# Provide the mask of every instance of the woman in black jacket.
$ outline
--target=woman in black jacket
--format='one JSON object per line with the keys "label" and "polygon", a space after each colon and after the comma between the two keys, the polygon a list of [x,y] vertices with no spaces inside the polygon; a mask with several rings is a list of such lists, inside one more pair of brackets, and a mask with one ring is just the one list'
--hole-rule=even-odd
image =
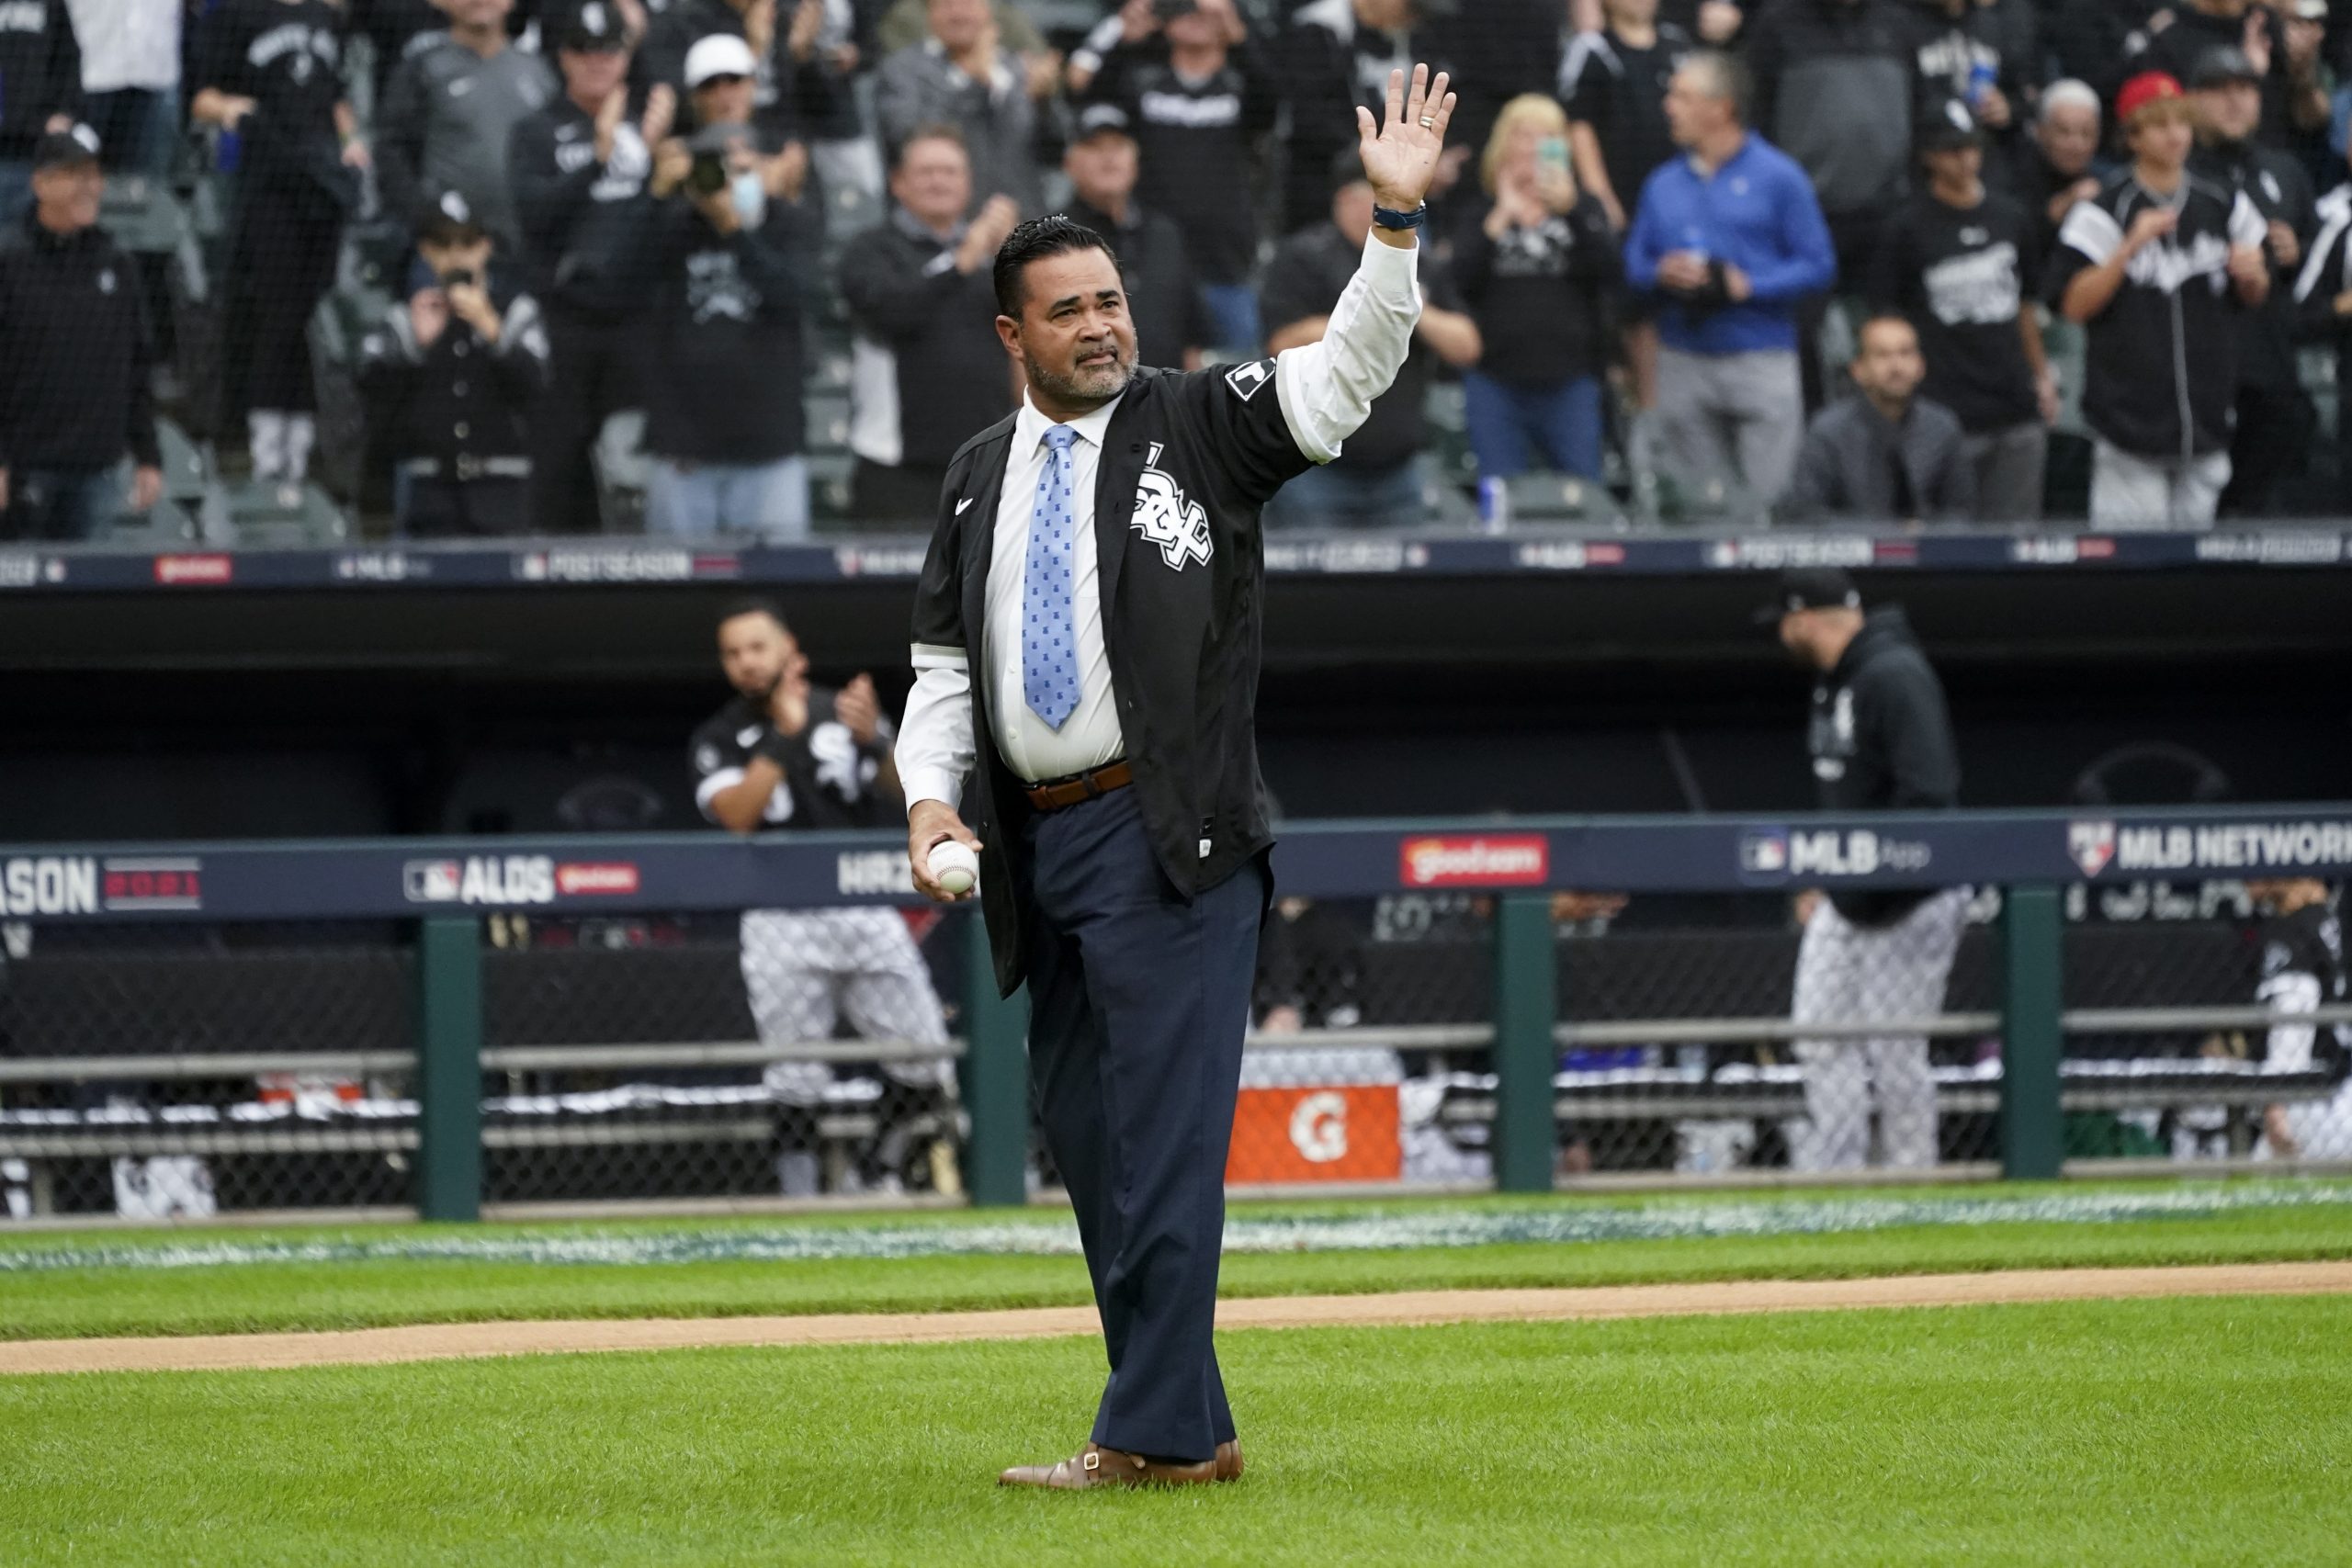
{"label": "woman in black jacket", "polygon": [[1601,204],[1577,188],[1567,159],[1567,118],[1555,99],[1527,94],[1504,106],[1484,154],[1481,178],[1490,198],[1456,234],[1455,276],[1487,346],[1477,368],[1464,374],[1469,434],[1482,477],[1508,478],[1526,471],[1539,456],[1558,470],[1598,479],[1601,465],[1601,379],[1606,359],[1605,299],[1622,274],[1618,248]]}

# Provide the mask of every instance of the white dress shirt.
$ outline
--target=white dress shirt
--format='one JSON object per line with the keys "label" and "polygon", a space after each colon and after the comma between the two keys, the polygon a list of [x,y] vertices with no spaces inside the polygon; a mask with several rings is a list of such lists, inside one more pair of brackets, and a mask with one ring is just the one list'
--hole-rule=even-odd
{"label": "white dress shirt", "polygon": [[[998,751],[1014,775],[1035,784],[1091,770],[1125,755],[1102,621],[1094,522],[1096,481],[1104,434],[1120,399],[1069,423],[1080,437],[1071,446],[1075,519],[1073,616],[1080,670],[1080,702],[1057,732],[1027,707],[1020,637],[1027,541],[1050,422],[1025,400],[1012,434],[994,529],[986,598],[987,634],[980,655],[990,682],[991,715]],[[1283,413],[1301,453],[1317,463],[1331,462],[1403,366],[1422,306],[1417,274],[1418,249],[1392,246],[1368,237],[1363,262],[1331,312],[1322,341],[1283,352],[1276,360],[1276,386]],[[954,805],[977,756],[966,650],[919,646],[912,652],[918,680],[909,700],[895,756],[909,807],[927,798]]]}

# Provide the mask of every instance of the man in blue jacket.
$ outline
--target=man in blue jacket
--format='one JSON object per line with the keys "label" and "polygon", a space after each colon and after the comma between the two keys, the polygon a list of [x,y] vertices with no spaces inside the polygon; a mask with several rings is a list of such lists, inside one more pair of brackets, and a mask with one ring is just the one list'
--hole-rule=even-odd
{"label": "man in blue jacket", "polygon": [[1661,341],[1657,381],[1657,432],[1666,463],[1682,479],[1735,479],[1768,504],[1787,488],[1804,432],[1797,312],[1803,297],[1829,288],[1837,275],[1832,243],[1810,183],[1799,165],[1745,127],[1747,85],[1742,68],[1725,54],[1700,51],[1675,73],[1666,102],[1670,130],[1684,155],[1659,167],[1647,179],[1626,244],[1625,269],[1630,287],[1657,299]]}

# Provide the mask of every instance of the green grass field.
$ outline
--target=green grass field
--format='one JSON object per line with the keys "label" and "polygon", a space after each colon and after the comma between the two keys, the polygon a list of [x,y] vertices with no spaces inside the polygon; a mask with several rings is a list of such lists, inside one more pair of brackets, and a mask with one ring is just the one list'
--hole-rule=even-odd
{"label": "green grass field", "polygon": [[1187,1563],[1666,1562],[2343,1562],[2352,1517],[2352,1300],[2274,1298],[1412,1330],[1265,1332],[1229,1336],[1224,1356],[1253,1463],[1238,1486],[1090,1497],[1001,1492],[989,1483],[1000,1464],[1066,1451],[1080,1437],[1100,1378],[1099,1349],[1083,1340],[820,1351],[711,1351],[289,1372],[0,1379],[0,1532],[8,1562],[222,1562]]}
{"label": "green grass field", "polygon": [[[763,1562],[995,1564],[1452,1562],[2345,1562],[2352,1548],[2352,1297],[2206,1299],[1563,1324],[1234,1333],[1220,1348],[1252,1464],[1239,1486],[1087,1498],[999,1491],[999,1467],[1067,1454],[1082,1439],[1103,1370],[1087,1338],[952,1345],[548,1357],[265,1372],[0,1376],[0,1564]],[[1079,1303],[1087,1286],[1061,1213],[556,1225],[0,1235],[0,1337],[211,1332],[526,1317],[678,1315]],[[1257,1206],[1237,1209],[1224,1277],[1230,1295],[2352,1258],[2352,1185],[2303,1183]]]}
{"label": "green grass field", "polygon": [[[639,1222],[542,1227],[381,1227],[363,1231],[51,1234],[0,1242],[0,1338],[268,1331],[519,1318],[686,1316],[858,1311],[925,1311],[1084,1303],[1090,1298],[1083,1266],[1075,1256],[1012,1253],[764,1260],[724,1257],[609,1264],[399,1255],[403,1247],[511,1240],[520,1247],[582,1236],[664,1241],[676,1225]],[[2278,1261],[2352,1258],[2352,1188],[2342,1182],[2211,1189],[2238,1206],[2121,1218],[1976,1221],[1970,1216],[2098,1199],[2099,1189],[2005,1189],[1980,1196],[1928,1191],[1822,1199],[1509,1200],[1346,1206],[1253,1205],[1235,1211],[1240,1224],[1317,1216],[1586,1216],[1607,1222],[1705,1213],[1808,1215],[1825,1207],[1869,1220],[1933,1209],[1939,1223],[1817,1231],[1713,1235],[1234,1254],[1224,1264],[1224,1292],[1236,1296],[1751,1279],[1812,1279],[2004,1269]],[[247,1248],[345,1243],[395,1255],[332,1261],[271,1261],[193,1267],[11,1267],[11,1259],[75,1256],[94,1245],[120,1258],[195,1241]],[[696,1222],[706,1253],[724,1253],[729,1236],[954,1235],[992,1223],[984,1215],[893,1221],[846,1217],[790,1221]],[[1022,1222],[1030,1232],[1067,1232],[1067,1217],[1049,1215]],[[2166,1188],[2162,1196],[2194,1201],[2199,1189]],[[2139,1188],[2114,1190],[2123,1201],[2154,1196]]]}

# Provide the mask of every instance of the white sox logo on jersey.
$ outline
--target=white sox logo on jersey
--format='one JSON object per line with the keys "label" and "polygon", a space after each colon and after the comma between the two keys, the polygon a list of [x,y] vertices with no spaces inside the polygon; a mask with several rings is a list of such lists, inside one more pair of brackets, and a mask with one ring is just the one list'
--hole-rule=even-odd
{"label": "white sox logo on jersey", "polygon": [[1139,480],[1131,526],[1159,548],[1168,567],[1180,571],[1192,560],[1208,563],[1213,550],[1206,513],[1197,502],[1190,501],[1172,477],[1157,467],[1164,444],[1153,443],[1148,454],[1147,466]]}

